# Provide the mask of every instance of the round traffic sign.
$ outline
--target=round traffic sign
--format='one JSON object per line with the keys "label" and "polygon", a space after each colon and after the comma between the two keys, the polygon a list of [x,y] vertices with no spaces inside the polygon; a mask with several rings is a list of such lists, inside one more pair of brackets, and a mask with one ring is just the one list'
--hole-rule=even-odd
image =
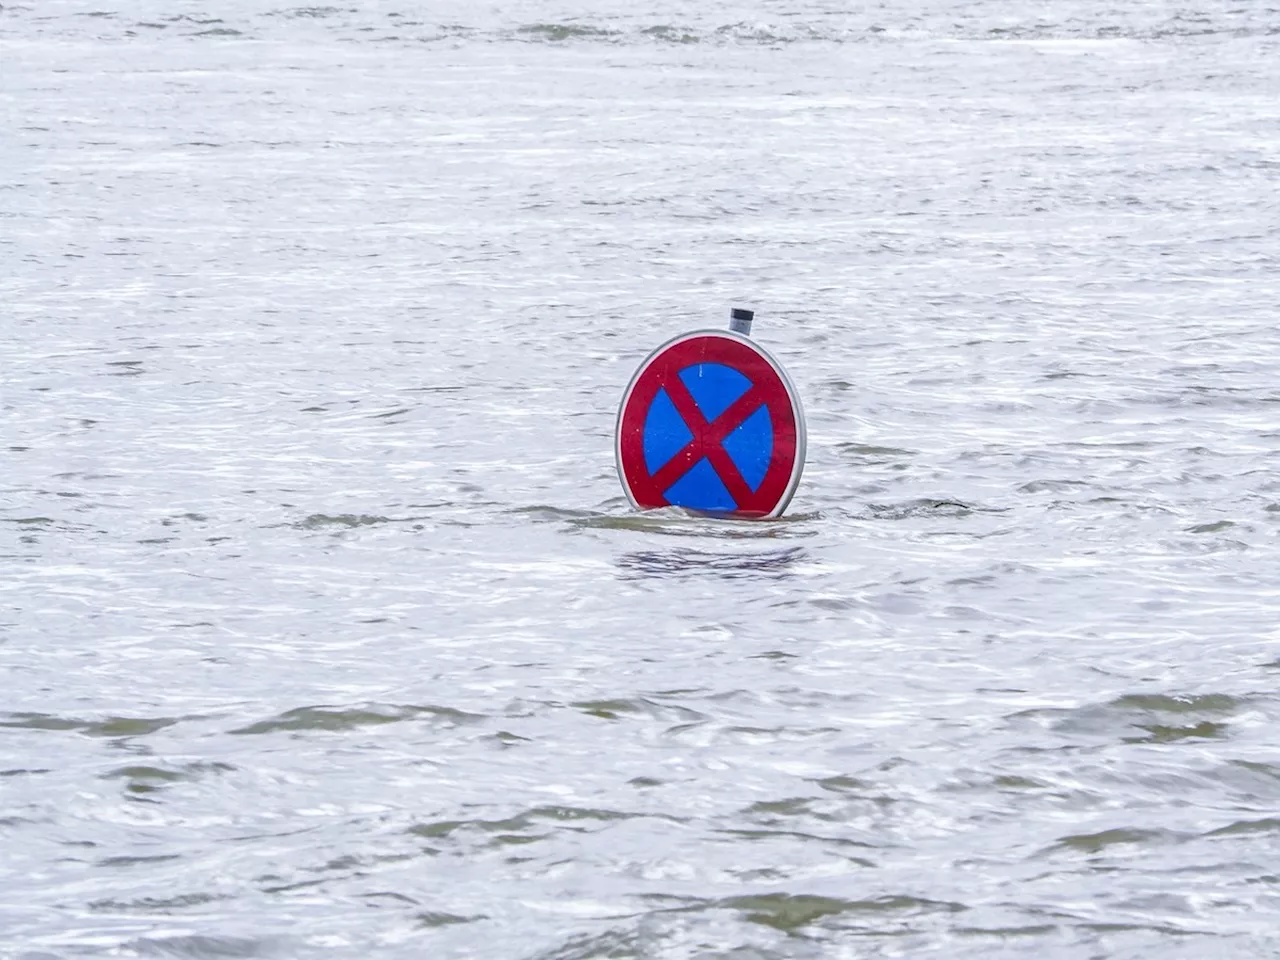
{"label": "round traffic sign", "polygon": [[618,416],[616,451],[619,474],[626,494],[636,508],[673,506],[743,517],[778,517],[785,509],[798,485],[805,457],[805,427],[798,395],[782,367],[764,350],[746,337],[729,332],[705,330],[680,335],[659,347],[641,364],[625,392]]}

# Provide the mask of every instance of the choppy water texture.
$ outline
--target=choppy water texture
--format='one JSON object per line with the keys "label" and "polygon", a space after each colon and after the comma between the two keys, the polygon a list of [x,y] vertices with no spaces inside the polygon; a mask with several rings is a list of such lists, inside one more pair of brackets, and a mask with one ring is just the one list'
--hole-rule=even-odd
{"label": "choppy water texture", "polygon": [[[0,949],[5,960],[91,957],[400,958],[1184,958],[1280,956],[1280,550],[1280,352],[1275,331],[1280,240],[1280,9],[1266,3],[908,2],[847,11],[820,3],[364,3],[357,7],[101,0],[5,3],[0,18]],[[785,362],[809,410],[809,467],[787,519],[753,525],[629,511],[613,473],[612,425],[621,389],[648,348],[685,328],[722,325],[732,303],[757,309],[757,338]]]}

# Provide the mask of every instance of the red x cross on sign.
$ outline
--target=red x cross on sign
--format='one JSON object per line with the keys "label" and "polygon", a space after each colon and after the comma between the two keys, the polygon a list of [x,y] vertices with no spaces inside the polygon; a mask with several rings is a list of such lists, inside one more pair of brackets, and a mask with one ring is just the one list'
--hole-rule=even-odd
{"label": "red x cross on sign", "polygon": [[708,421],[682,380],[678,376],[666,382],[664,389],[693,437],[675,456],[650,476],[654,488],[666,490],[702,458],[706,457],[735,502],[741,504],[750,501],[754,493],[744,479],[738,467],[723,445],[725,439],[763,404],[762,391],[754,384],[713,421]]}

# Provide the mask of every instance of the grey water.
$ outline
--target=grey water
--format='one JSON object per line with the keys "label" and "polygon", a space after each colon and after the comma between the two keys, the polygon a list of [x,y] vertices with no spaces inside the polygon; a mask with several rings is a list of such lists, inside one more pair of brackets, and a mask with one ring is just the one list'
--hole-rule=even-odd
{"label": "grey water", "polygon": [[[1280,7],[1264,2],[908,0],[893,4],[392,0],[297,8],[287,0],[5,0],[0,13],[0,957],[10,960],[98,957],[387,958],[1243,958],[1280,956],[1280,263]],[[789,370],[808,411],[809,462],[786,517],[756,524],[630,510],[616,478],[611,442],[621,390],[651,347],[687,329],[724,326],[731,305],[756,309],[754,336]]]}

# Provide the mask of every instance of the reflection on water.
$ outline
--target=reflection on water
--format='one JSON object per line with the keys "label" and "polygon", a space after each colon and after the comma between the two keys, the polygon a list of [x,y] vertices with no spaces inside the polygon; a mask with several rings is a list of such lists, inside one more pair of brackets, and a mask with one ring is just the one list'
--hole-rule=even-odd
{"label": "reflection on water", "polygon": [[815,536],[819,530],[813,523],[823,518],[819,511],[789,513],[781,518],[749,520],[725,518],[677,507],[670,507],[637,512],[618,497],[607,510],[568,509],[549,506],[531,506],[512,509],[510,513],[543,522],[562,522],[581,530],[630,531],[643,534],[704,539],[708,541],[780,539]]}
{"label": "reflection on water", "polygon": [[731,579],[764,575],[773,578],[784,578],[790,576],[790,568],[798,562],[807,559],[808,555],[802,548],[794,547],[766,552],[738,554],[712,553],[696,550],[646,551],[634,551],[621,554],[616,561],[626,579],[685,577],[689,576]]}

